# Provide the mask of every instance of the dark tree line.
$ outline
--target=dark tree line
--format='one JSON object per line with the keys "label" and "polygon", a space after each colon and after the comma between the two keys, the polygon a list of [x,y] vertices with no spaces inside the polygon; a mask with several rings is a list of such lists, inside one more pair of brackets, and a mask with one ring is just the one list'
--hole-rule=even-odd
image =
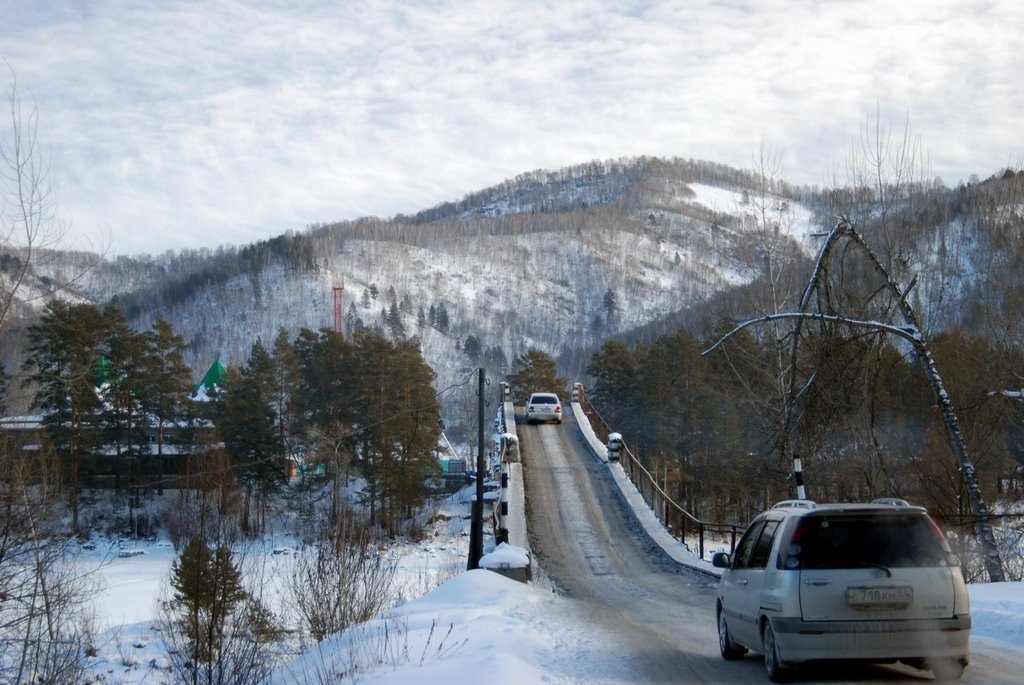
{"label": "dark tree line", "polygon": [[296,371],[284,407],[304,461],[322,466],[323,477],[336,486],[353,470],[366,481],[363,496],[371,521],[392,534],[400,532],[402,523],[426,500],[425,480],[438,471],[434,450],[441,430],[440,405],[432,384],[436,375],[423,359],[417,344],[409,341],[391,341],[365,330],[347,339],[328,329],[315,332],[303,329],[292,345]]}
{"label": "dark tree line", "polygon": [[203,250],[187,250],[157,258],[145,256],[137,258],[120,258],[119,266],[124,269],[140,269],[153,270],[154,265],[158,266],[160,276],[153,285],[120,296],[120,305],[132,320],[147,311],[177,305],[190,299],[206,288],[220,284],[240,275],[255,277],[265,268],[279,264],[291,271],[302,273],[310,272],[317,268],[318,244],[308,235],[289,232],[264,241],[259,241],[242,247],[224,246],[215,251]]}
{"label": "dark tree line", "polygon": [[[282,330],[270,352],[257,340],[244,366],[229,369],[222,397],[213,405],[213,418],[245,492],[243,527],[262,529],[268,499],[284,487],[288,458],[300,466],[311,486],[331,483],[331,518],[338,517],[343,506],[338,488],[354,474],[366,481],[362,496],[372,525],[378,525],[391,534],[400,533],[402,524],[426,499],[426,479],[438,472],[434,449],[441,429],[440,406],[432,385],[435,376],[414,343],[400,340],[393,342],[364,329],[347,338],[326,328],[316,333],[304,328],[292,342]],[[256,520],[250,519],[254,500]]]}
{"label": "dark tree line", "polygon": [[[41,411],[43,427],[50,446],[60,458],[62,478],[68,494],[73,529],[78,532],[78,494],[84,482],[98,470],[101,456],[121,464],[114,475],[132,480],[143,458],[153,460],[158,467],[163,463],[165,427],[188,420],[191,408],[185,400],[191,390],[190,371],[182,360],[186,345],[165,321],[157,321],[150,331],[138,332],[129,327],[121,311],[111,306],[101,310],[91,305],[64,303],[56,300],[48,303],[38,322],[29,328],[24,384],[34,389],[33,408]],[[190,432],[177,431],[179,439]]]}
{"label": "dark tree line", "polygon": [[58,457],[76,533],[81,488],[102,471],[113,469],[115,485],[135,488],[159,486],[168,441],[175,441],[174,451],[195,453],[189,463],[194,477],[219,472],[219,451],[229,458],[233,480],[243,493],[242,530],[262,530],[268,499],[283,489],[292,463],[316,463],[326,478],[336,484],[353,473],[365,479],[364,499],[372,521],[393,534],[425,499],[425,479],[437,471],[434,449],[441,427],[440,406],[432,385],[434,374],[413,342],[391,341],[365,330],[347,339],[335,332],[302,330],[293,341],[282,329],[270,349],[257,339],[244,365],[230,367],[208,403],[192,401],[191,371],[181,360],[187,345],[161,320],[146,332],[130,329],[120,310],[52,301],[30,330],[24,383],[34,390],[33,407],[40,411],[47,444]]}
{"label": "dark tree line", "polygon": [[[795,495],[790,464],[776,455],[780,419],[774,408],[771,370],[775,344],[745,331],[705,358],[699,355],[716,336],[703,340],[681,330],[642,345],[608,341],[590,360],[588,396],[601,415],[690,510],[709,518],[742,520],[765,505]],[[926,506],[955,525],[970,517],[961,476],[953,459],[929,383],[916,356],[876,335],[848,336],[826,331],[809,336],[803,362],[819,370],[798,401],[802,425],[795,449],[803,460],[809,496],[819,500],[864,501],[883,496],[901,497]],[[983,489],[990,500],[1022,495],[1024,459],[1020,446],[1024,406],[992,390],[1020,385],[1017,371],[1024,360],[1021,350],[1012,355],[981,337],[956,329],[935,338],[932,352],[941,362],[951,396],[956,397],[964,431],[974,457]]]}

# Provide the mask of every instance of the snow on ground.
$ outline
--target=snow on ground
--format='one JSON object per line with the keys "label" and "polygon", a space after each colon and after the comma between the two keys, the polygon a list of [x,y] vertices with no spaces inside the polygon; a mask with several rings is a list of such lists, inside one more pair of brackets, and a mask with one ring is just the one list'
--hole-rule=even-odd
{"label": "snow on ground", "polygon": [[[172,681],[165,647],[158,628],[159,600],[168,594],[171,566],[177,554],[168,540],[135,541],[93,539],[88,546],[78,549],[73,564],[95,584],[92,626],[96,654],[87,661],[92,683],[171,685]],[[466,565],[470,507],[468,489],[442,500],[431,514],[433,520],[423,540],[398,544],[392,549],[396,562],[394,597],[400,603],[423,595],[444,581],[463,572]],[[283,589],[298,554],[302,553],[303,543],[293,536],[280,532],[256,543],[244,553],[244,565],[258,574],[257,587],[267,605],[280,614],[288,614]]]}
{"label": "snow on ground", "polygon": [[[622,682],[607,672],[607,656],[616,646],[613,635],[595,633],[579,616],[573,600],[558,596],[542,584],[522,584],[485,570],[465,572],[470,492],[463,491],[438,509],[436,523],[424,541],[401,547],[397,578],[402,598],[395,608],[345,635],[333,637],[280,665],[271,681],[277,685],[344,683],[447,685],[475,682],[484,674],[491,685],[563,685]],[[96,568],[105,585],[96,595],[99,654],[89,661],[95,683],[131,685],[170,683],[167,658],[155,624],[157,598],[164,590],[175,553],[167,542],[144,542],[132,547],[107,546],[81,552],[78,563]],[[972,641],[1015,652],[1024,651],[1024,583],[970,584],[973,622]],[[634,486],[615,473],[625,495],[655,537],[680,562],[714,573],[709,564],[690,553],[685,546],[651,525],[652,511],[627,491]],[[262,543],[270,579],[286,574],[293,551],[302,548],[296,540],[281,535]],[[451,577],[434,590],[438,579]]]}
{"label": "snow on ground", "polygon": [[[817,223],[812,212],[808,208],[797,202],[777,199],[769,212],[773,220],[780,223],[782,230],[793,237],[807,256],[815,256],[820,247],[820,240],[812,236],[822,231],[822,227]],[[756,219],[754,208],[748,203],[744,203],[742,193],[720,187],[691,182],[688,186],[696,194],[692,202],[703,206],[716,212],[745,216]]]}
{"label": "snow on ground", "polygon": [[972,641],[978,638],[994,640],[1007,645],[1015,651],[1024,650],[1024,583],[1020,582],[970,584],[968,587],[971,599],[972,629]]}
{"label": "snow on ground", "polygon": [[[571,601],[558,597],[549,590],[513,581],[490,571],[478,570],[463,573],[421,598],[393,610],[351,634],[325,641],[319,650],[305,655],[277,671],[272,682],[278,685],[298,683],[349,682],[351,678],[344,674],[352,654],[379,659],[381,663],[357,682],[400,685],[415,682],[421,685],[467,683],[482,680],[492,685],[530,685],[534,683],[609,683],[580,657],[613,645],[598,645],[574,616]],[[389,650],[383,643],[383,631],[388,624],[398,626],[396,644]]]}
{"label": "snow on ground", "polygon": [[[611,636],[593,634],[577,615],[571,600],[554,595],[548,587],[520,584],[490,571],[462,572],[421,597],[406,602],[347,635],[330,639],[279,668],[271,681],[279,685],[359,682],[386,685],[416,682],[422,685],[446,685],[475,682],[483,672],[492,685],[611,683],[596,665],[615,645]],[[167,660],[158,632],[154,630],[155,595],[165,582],[173,554],[157,544],[141,556],[112,560],[100,570],[110,582],[96,600],[107,620],[123,616],[126,622],[105,630],[97,657],[89,661],[97,683],[168,683]],[[970,585],[974,623],[972,640],[998,641],[1006,650],[1024,650],[1024,583],[1001,583]],[[402,576],[414,586],[424,570],[464,565],[465,537],[457,534],[410,548],[401,560]],[[353,660],[361,665],[357,675],[346,671]]]}
{"label": "snow on ground", "polygon": [[692,202],[703,206],[715,212],[728,215],[737,214],[739,209],[743,204],[743,195],[733,190],[721,187],[698,183],[688,183],[687,185],[695,194]]}
{"label": "snow on ground", "polygon": [[[487,571],[479,570],[461,574],[425,596],[398,607],[353,634],[325,641],[318,650],[300,657],[275,673],[274,685],[331,682],[359,682],[377,685],[400,685],[413,682],[423,685],[450,685],[485,680],[492,685],[536,685],[622,682],[603,673],[595,664],[617,647],[611,636],[592,634],[576,615],[572,601],[535,586],[521,584]],[[1003,583],[970,586],[974,624],[972,640],[998,641],[1005,648],[1016,652],[1024,647],[1024,583]],[[349,675],[339,675],[353,654],[380,659],[379,667],[354,679]],[[398,644],[387,652],[381,639],[386,625],[400,626]]]}

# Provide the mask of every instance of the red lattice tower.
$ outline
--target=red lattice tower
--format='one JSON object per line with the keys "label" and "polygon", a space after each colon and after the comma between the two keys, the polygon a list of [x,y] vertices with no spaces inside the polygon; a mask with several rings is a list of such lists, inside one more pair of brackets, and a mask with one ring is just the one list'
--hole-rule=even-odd
{"label": "red lattice tower", "polygon": [[343,319],[344,315],[343,308],[343,297],[344,285],[335,285],[333,289],[334,321],[334,332],[343,333]]}

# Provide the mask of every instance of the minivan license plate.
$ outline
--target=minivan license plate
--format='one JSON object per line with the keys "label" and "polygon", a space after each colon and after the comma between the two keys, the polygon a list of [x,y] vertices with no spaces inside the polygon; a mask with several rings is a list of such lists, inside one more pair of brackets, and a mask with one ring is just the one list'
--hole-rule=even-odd
{"label": "minivan license plate", "polygon": [[847,604],[853,607],[874,608],[902,608],[913,602],[913,588],[909,586],[888,586],[876,587],[847,587]]}

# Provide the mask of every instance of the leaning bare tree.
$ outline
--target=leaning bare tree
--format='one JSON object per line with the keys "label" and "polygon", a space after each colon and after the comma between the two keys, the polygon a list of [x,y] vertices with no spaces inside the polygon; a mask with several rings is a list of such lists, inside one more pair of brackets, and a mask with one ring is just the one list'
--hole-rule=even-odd
{"label": "leaning bare tree", "polygon": [[[752,325],[793,320],[790,368],[795,369],[798,364],[805,323],[838,324],[847,327],[869,329],[880,333],[895,335],[910,344],[922,365],[933,390],[958,462],[976,518],[977,535],[982,546],[984,566],[992,582],[1004,581],[1002,563],[984,499],[959,421],[916,314],[907,299],[907,294],[848,219],[842,219],[828,235],[820,251],[813,271],[796,311],[770,314],[738,324],[703,354],[708,354],[738,332]],[[833,255],[844,242],[862,253],[889,292],[901,318],[898,322],[855,319],[834,308],[836,298],[829,290],[829,268]],[[804,379],[791,372],[785,410],[785,422],[780,436],[779,451],[782,456],[789,452],[789,442],[799,423],[798,403],[802,393],[813,381],[813,375]]]}

